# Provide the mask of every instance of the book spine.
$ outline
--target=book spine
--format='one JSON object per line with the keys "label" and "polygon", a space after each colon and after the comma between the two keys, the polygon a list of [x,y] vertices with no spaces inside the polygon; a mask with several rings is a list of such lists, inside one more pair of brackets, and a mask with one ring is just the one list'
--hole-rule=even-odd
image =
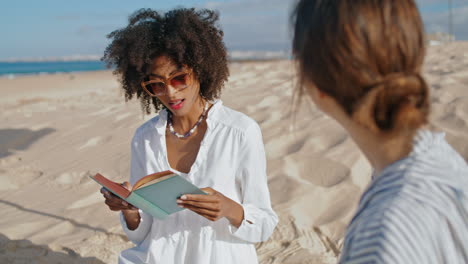
{"label": "book spine", "polygon": [[162,220],[166,218],[168,214],[157,206],[148,201],[139,195],[133,192],[132,192],[129,197],[125,200],[136,207],[149,214],[157,218]]}

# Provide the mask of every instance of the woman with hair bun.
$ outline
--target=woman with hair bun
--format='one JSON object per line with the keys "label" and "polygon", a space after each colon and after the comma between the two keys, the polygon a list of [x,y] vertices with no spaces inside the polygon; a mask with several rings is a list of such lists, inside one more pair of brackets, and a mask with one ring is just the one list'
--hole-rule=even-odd
{"label": "woman with hair bun", "polygon": [[271,207],[266,172],[266,160],[260,127],[254,120],[241,113],[224,106],[218,98],[228,76],[227,54],[222,38],[224,33],[217,27],[218,13],[207,9],[201,10],[178,8],[163,14],[150,9],[141,9],[129,17],[129,25],[108,35],[111,41],[104,54],[104,61],[116,67],[114,73],[118,75],[127,99],[137,96],[147,114],[153,108],[160,113],[137,128],[131,144],[130,181],[132,185],[141,178],[147,175],[167,170],[173,171],[204,190],[208,195],[184,194],[176,201],[180,207],[187,209],[170,215],[164,220],[160,220],[134,207],[105,189],[101,191],[110,210],[120,211],[122,227],[129,239],[135,243],[135,247],[123,251],[119,257],[119,263],[206,264],[218,264],[258,263],[254,243],[268,240],[279,220]]}
{"label": "woman with hair bun", "polygon": [[465,160],[445,141],[443,133],[429,130],[428,118],[430,106],[429,88],[421,74],[421,69],[425,54],[425,41],[422,21],[414,0],[300,0],[293,14],[294,30],[293,51],[298,64],[302,84],[298,94],[308,94],[320,109],[344,127],[374,168],[372,181],[361,197],[357,211],[346,232],[340,263],[468,263],[468,167]]}

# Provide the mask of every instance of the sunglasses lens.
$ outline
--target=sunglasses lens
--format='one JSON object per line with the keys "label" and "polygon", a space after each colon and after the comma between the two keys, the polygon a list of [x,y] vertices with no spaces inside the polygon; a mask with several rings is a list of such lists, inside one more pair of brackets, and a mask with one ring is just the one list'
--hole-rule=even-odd
{"label": "sunglasses lens", "polygon": [[189,73],[182,73],[180,74],[175,76],[171,78],[167,81],[165,82],[157,80],[151,80],[143,83],[145,90],[152,96],[158,96],[162,95],[166,93],[167,85],[171,85],[174,89],[179,90],[185,89],[188,85],[188,83]]}
{"label": "sunglasses lens", "polygon": [[170,82],[173,87],[177,89],[181,89],[187,87],[187,80],[188,74],[184,73],[185,74],[178,75],[172,78]]}
{"label": "sunglasses lens", "polygon": [[154,82],[147,84],[146,87],[149,92],[155,95],[157,95],[161,94],[165,92],[165,84],[161,82]]}

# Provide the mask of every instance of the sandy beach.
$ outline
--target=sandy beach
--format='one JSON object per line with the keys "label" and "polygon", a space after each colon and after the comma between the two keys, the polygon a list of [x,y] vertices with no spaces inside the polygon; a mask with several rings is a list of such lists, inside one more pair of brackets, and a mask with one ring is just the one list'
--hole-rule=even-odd
{"label": "sandy beach", "polygon": [[[126,102],[117,81],[110,71],[81,73],[23,76],[10,79],[0,77],[0,259],[0,263],[115,263],[120,250],[133,246],[122,232],[117,213],[108,210],[99,191],[99,186],[88,177],[99,172],[117,181],[127,180],[129,175],[130,141],[136,128],[155,115],[143,116],[138,100]],[[261,125],[267,155],[269,184],[273,206],[280,218],[279,224],[270,240],[256,245],[261,264],[335,263],[339,255],[346,226],[353,214],[360,196],[370,180],[371,167],[344,130],[305,100],[293,114],[294,64],[289,61],[231,62],[230,67],[231,75],[221,98],[224,104],[253,118]],[[468,160],[468,42],[458,42],[430,48],[424,67],[424,74],[431,87],[432,112],[431,121],[435,128],[446,132],[448,141]]]}

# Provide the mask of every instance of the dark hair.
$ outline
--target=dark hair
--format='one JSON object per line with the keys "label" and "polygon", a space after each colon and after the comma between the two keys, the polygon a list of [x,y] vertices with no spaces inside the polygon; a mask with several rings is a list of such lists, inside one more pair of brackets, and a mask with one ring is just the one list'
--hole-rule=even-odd
{"label": "dark hair", "polygon": [[[291,18],[294,26],[293,52],[298,64],[302,82],[311,82],[321,91],[333,97],[351,117],[378,131],[392,132],[402,129],[415,130],[426,122],[429,111],[428,87],[420,73],[425,53],[425,44],[421,17],[413,0],[300,0]],[[302,94],[304,89],[302,84],[299,93]]]}
{"label": "dark hair", "polygon": [[218,28],[217,23],[219,16],[217,12],[205,9],[200,10],[180,8],[162,14],[150,9],[141,9],[132,14],[129,18],[129,23],[127,27],[112,32],[108,36],[112,41],[106,49],[102,59],[110,66],[115,66],[114,74],[120,76],[120,81],[125,92],[125,99],[130,100],[135,94],[140,100],[144,111],[149,114],[151,103],[157,112],[164,106],[156,97],[151,97],[141,88],[140,83],[149,75],[154,58],[163,55],[170,57],[178,66],[186,65],[193,70],[195,76],[200,83],[200,95],[210,101],[218,97],[229,75],[226,49],[222,40],[223,32]]}

